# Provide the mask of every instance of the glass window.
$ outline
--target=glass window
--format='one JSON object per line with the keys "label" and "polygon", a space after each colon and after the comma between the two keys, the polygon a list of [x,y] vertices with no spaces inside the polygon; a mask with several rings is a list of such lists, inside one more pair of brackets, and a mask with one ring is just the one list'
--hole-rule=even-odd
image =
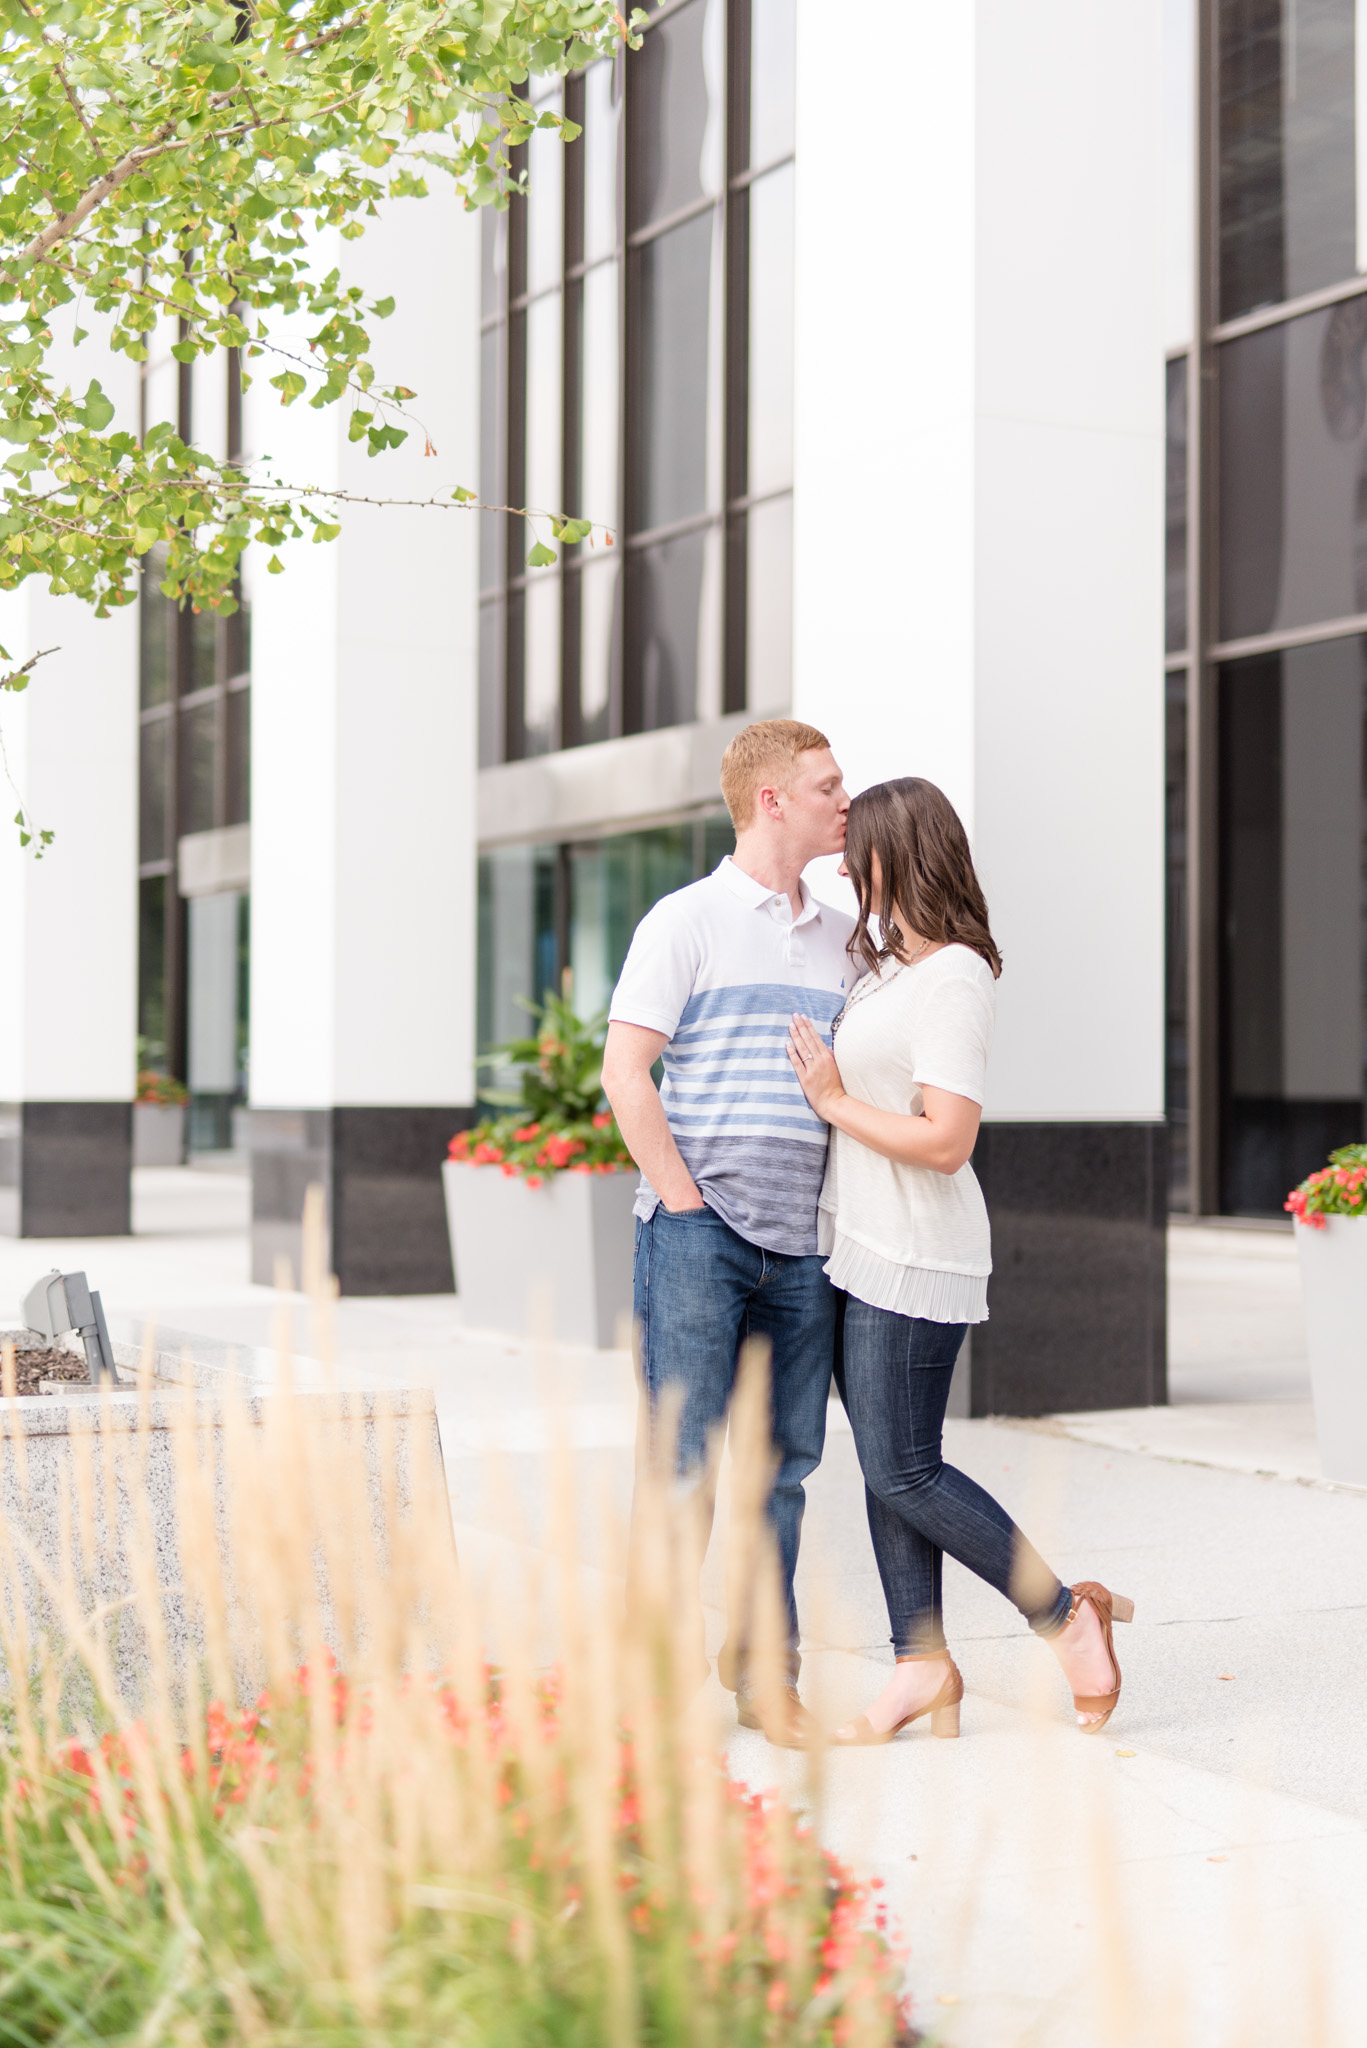
{"label": "glass window", "polygon": [[633,530],[649,530],[695,515],[708,505],[713,424],[709,370],[712,318],[714,216],[710,211],[644,245],[634,256],[636,298],[636,406],[634,478],[630,514]]}
{"label": "glass window", "polygon": [[[506,331],[502,325],[486,330],[481,337],[480,497],[487,506],[507,503],[506,454]],[[497,588],[504,579],[507,521],[502,512],[480,511],[479,578],[481,591]]]}
{"label": "glass window", "polygon": [[217,636],[215,615],[209,610],[197,610],[187,602],[183,612],[185,637],[186,673],[182,679],[184,694],[213,687],[217,680]]}
{"label": "glass window", "polygon": [[481,314],[486,320],[500,315],[506,310],[508,255],[508,212],[489,206],[481,212]]}
{"label": "glass window", "polygon": [[591,66],[584,75],[585,90],[583,151],[584,181],[583,259],[590,263],[613,252],[617,246],[617,177],[620,100],[619,70],[611,59]]}
{"label": "glass window", "polygon": [[479,614],[479,673],[478,758],[480,767],[492,766],[505,760],[505,676],[504,603],[500,598],[483,602]]}
{"label": "glass window", "polygon": [[[558,129],[533,129],[527,145],[528,194],[526,200],[526,293],[535,294],[559,284],[563,266],[565,144]],[[562,95],[558,87],[545,101],[542,110],[557,113],[561,110]]]}
{"label": "glass window", "polygon": [[180,719],[180,832],[187,834],[213,829],[217,824],[215,793],[218,704],[210,701],[182,713]]}
{"label": "glass window", "polygon": [[580,594],[580,693],[579,726],[581,741],[588,743],[609,738],[613,683],[620,666],[620,615],[617,603],[618,561],[615,555],[598,553],[585,559],[578,573]]}
{"label": "glass window", "polygon": [[1188,633],[1188,588],[1187,357],[1178,357],[1166,366],[1166,507],[1165,560],[1165,649],[1171,653],[1186,650]]}
{"label": "glass window", "polygon": [[1363,353],[1367,346],[1367,298],[1356,298],[1226,343],[1220,351],[1220,634],[1225,640],[1331,620],[1367,610],[1367,386]]}
{"label": "glass window", "polygon": [[749,253],[750,259],[748,492],[755,495],[792,485],[794,296],[794,168],[791,163],[755,182],[750,189]]}
{"label": "glass window", "polygon": [[1224,665],[1219,674],[1221,1018],[1221,1206],[1230,1214],[1280,1214],[1287,1190],[1324,1161],[1330,1148],[1363,1137],[1363,935],[1364,906],[1364,642],[1352,638]]}
{"label": "glass window", "polygon": [[786,715],[792,691],[792,497],[787,495],[752,507],[747,516],[748,533],[746,587],[747,703],[750,710],[765,715]]}
{"label": "glass window", "polygon": [[629,557],[628,571],[633,644],[626,684],[633,697],[628,706],[628,730],[653,730],[720,713],[720,541],[717,529],[710,527],[643,549]]}
{"label": "glass window", "polygon": [[173,729],[171,719],[165,717],[143,723],[140,729],[140,803],[139,860],[145,863],[169,857],[168,833],[170,782],[170,737]]}
{"label": "glass window", "polygon": [[[232,891],[194,897],[188,904],[187,1037],[187,1082],[192,1093],[231,1097],[237,1086],[238,896]],[[199,1149],[219,1149],[212,1141]],[[227,1135],[215,1133],[222,1145]]]}
{"label": "glass window", "polygon": [[703,196],[720,192],[724,162],[724,0],[692,0],[646,32],[640,52],[633,58],[630,88],[634,161],[630,192],[633,229],[665,218]]}
{"label": "glass window", "polygon": [[159,586],[165,575],[167,551],[164,543],[156,543],[145,558],[140,589],[140,703],[145,710],[167,701],[170,695],[174,661],[176,611],[171,602],[162,595]]}
{"label": "glass window", "polygon": [[[495,849],[478,860],[478,897],[477,1040],[479,1054],[527,1033],[528,1017],[517,998],[541,1002],[558,981],[557,900],[558,849],[552,844]],[[516,1085],[516,1076],[482,1059],[478,1070],[480,1091]]]}
{"label": "glass window", "polygon": [[1166,676],[1166,787],[1165,791],[1166,873],[1165,931],[1166,947],[1166,1083],[1165,1090],[1169,1156],[1169,1206],[1175,1210],[1190,1210],[1188,934],[1187,757],[1188,688],[1186,671],[1173,671]]}
{"label": "glass window", "polygon": [[[563,511],[562,444],[563,369],[562,364],[562,297],[558,291],[532,303],[526,314],[526,418],[525,503],[529,508],[556,515]],[[537,537],[549,539],[544,521]],[[522,558],[532,543],[529,531]]]}
{"label": "glass window", "polygon": [[1355,0],[1219,0],[1220,318],[1227,320],[1258,307],[1292,298],[1353,276],[1357,268],[1355,108]]}
{"label": "glass window", "polygon": [[523,594],[524,624],[524,661],[523,750],[526,755],[544,754],[560,746],[561,583],[558,573],[551,572],[530,580]]}
{"label": "glass window", "polygon": [[645,831],[614,835],[595,843],[570,848],[570,962],[576,1011],[590,1018],[606,1008],[638,922],[661,897],[691,883],[696,877],[694,827],[687,823]]}
{"label": "glass window", "polygon": [[759,168],[792,152],[794,144],[795,82],[795,0],[751,0],[750,53],[751,91],[750,122],[750,164]]}
{"label": "glass window", "polygon": [[[618,518],[620,377],[619,370],[619,265],[611,260],[586,273],[582,283],[581,420],[581,480],[576,511],[615,530]],[[604,545],[604,534],[594,535],[596,546]]]}
{"label": "glass window", "polygon": [[167,996],[166,968],[167,964],[167,876],[142,877],[139,884],[138,1030],[139,1040],[139,1063],[161,1072],[168,1071]]}
{"label": "glass window", "polygon": [[246,822],[250,816],[250,688],[228,691],[225,700],[226,789],[226,825]]}
{"label": "glass window", "polygon": [[237,586],[238,610],[223,621],[225,681],[230,682],[239,677],[249,675],[251,666],[251,630],[252,608],[250,599],[240,579]]}

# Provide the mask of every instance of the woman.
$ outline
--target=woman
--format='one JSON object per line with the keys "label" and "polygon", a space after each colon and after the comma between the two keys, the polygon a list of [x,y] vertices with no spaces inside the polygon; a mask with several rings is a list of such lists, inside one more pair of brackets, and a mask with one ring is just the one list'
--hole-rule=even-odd
{"label": "woman", "polygon": [[1122,1680],[1112,1645],[1112,1620],[1130,1620],[1133,1605],[1092,1581],[1064,1587],[990,1494],[941,1459],[942,1426],[955,1362],[968,1326],[986,1320],[991,1238],[985,1203],[969,1162],[978,1131],[1001,963],[961,822],[940,789],[920,778],[877,785],[850,804],[844,865],[859,897],[859,915],[850,950],[865,966],[835,1024],[834,1051],[828,1050],[806,1017],[794,1016],[787,1050],[812,1108],[834,1128],[819,1217],[829,1278],[845,1293],[842,1389],[865,1479],[870,1530],[893,1630],[895,1675],[865,1713],[832,1737],[840,1745],[885,1743],[910,1722],[929,1713],[933,1734],[957,1736],[963,1684],[944,1639],[940,1570],[945,1550],[1004,1594],[1051,1645],[1070,1684],[1079,1725],[1090,1734],[1104,1727],[1118,1700]]}

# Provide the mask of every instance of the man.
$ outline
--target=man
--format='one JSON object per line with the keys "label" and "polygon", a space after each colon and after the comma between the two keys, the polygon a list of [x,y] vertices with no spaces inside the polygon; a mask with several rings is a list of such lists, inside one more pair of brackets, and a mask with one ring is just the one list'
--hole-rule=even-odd
{"label": "man", "polygon": [[[744,728],[725,751],[720,782],[736,832],[736,851],[709,876],[657,903],[637,928],[611,1007],[602,1081],[627,1145],[643,1176],[638,1194],[634,1303],[647,1396],[654,1405],[671,1386],[680,1393],[679,1471],[697,1481],[705,1473],[709,1437],[724,1422],[744,1338],[762,1336],[771,1346],[773,1438],[779,1463],[769,1503],[788,1612],[787,1682],[776,1687],[748,1669],[743,1639],[722,1678],[737,1691],[739,1720],[786,1747],[807,1746],[817,1727],[798,1696],[798,1630],[793,1583],[804,1504],[803,1482],[822,1457],[834,1342],[835,1297],[817,1252],[817,1205],[826,1162],[827,1129],[806,1103],[785,1051],[790,1016],[800,1010],[827,1036],[850,981],[851,919],[817,902],[802,886],[801,873],[811,859],[843,850],[849,800],[825,735],[795,720],[768,720]],[[662,1057],[665,1081],[657,1093],[650,1069]]]}

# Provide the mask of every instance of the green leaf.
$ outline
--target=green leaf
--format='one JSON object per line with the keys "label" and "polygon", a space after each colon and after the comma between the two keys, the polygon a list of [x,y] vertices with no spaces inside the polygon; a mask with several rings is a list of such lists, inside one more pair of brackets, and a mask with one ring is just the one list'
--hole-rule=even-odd
{"label": "green leaf", "polygon": [[78,416],[83,424],[94,432],[101,432],[113,420],[115,412],[114,404],[104,392],[98,380],[91,380]]}
{"label": "green leaf", "polygon": [[555,550],[543,543],[537,542],[529,552],[526,559],[528,567],[536,568],[550,566],[558,560]]}
{"label": "green leaf", "polygon": [[278,556],[273,554],[267,564],[268,573],[273,575],[283,573],[284,565],[280,560]]}
{"label": "green leaf", "polygon": [[456,487],[452,493],[452,497],[458,504],[467,504],[476,502],[477,493],[464,487]]}

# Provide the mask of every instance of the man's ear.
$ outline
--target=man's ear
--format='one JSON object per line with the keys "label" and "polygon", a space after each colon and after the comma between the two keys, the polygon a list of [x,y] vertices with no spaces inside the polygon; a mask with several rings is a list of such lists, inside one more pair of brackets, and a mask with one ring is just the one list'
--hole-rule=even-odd
{"label": "man's ear", "polygon": [[782,817],[781,799],[783,794],[773,786],[763,785],[758,792],[758,809],[766,816],[778,819]]}

